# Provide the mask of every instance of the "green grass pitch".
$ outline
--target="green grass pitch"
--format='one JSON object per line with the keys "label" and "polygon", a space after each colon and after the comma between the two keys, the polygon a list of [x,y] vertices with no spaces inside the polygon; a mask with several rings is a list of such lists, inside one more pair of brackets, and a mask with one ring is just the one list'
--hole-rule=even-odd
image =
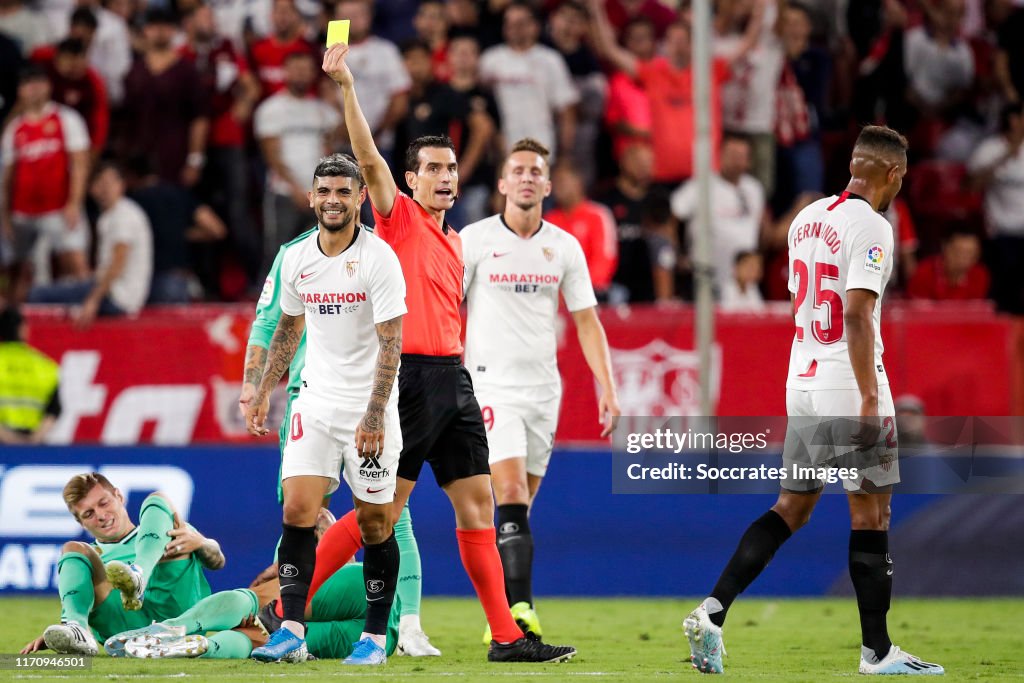
{"label": "green grass pitch", "polygon": [[[181,680],[188,682],[347,678],[381,681],[560,681],[602,681],[698,680],[691,667],[679,624],[695,601],[667,599],[541,599],[537,604],[548,642],[574,644],[580,652],[572,662],[558,665],[492,665],[485,663],[486,648],[480,643],[484,625],[481,608],[471,599],[424,599],[423,624],[444,657],[428,660],[392,657],[382,670],[348,670],[335,660],[296,665],[265,665],[250,661],[174,660],[165,661],[113,660],[105,656],[95,658],[89,671],[11,671],[7,660],[0,680],[103,680],[118,681]],[[727,674],[731,680],[812,682],[856,678],[860,635],[853,599],[741,599],[733,606],[725,633]],[[943,680],[1024,681],[1024,600],[905,600],[897,600],[888,620],[895,642],[926,660],[942,663],[948,672]],[[57,618],[58,606],[54,599],[0,599],[0,653],[14,653]]]}

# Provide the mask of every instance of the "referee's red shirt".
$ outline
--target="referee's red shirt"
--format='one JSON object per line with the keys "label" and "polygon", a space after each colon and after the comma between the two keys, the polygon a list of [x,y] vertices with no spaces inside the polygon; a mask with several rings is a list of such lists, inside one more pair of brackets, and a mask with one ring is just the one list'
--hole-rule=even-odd
{"label": "referee's red shirt", "polygon": [[464,262],[460,237],[454,229],[443,230],[429,213],[406,194],[398,192],[390,216],[383,218],[373,206],[373,212],[376,224],[375,233],[392,247],[400,260],[407,286],[406,297],[408,312],[403,319],[403,338],[402,353],[436,356],[456,356],[462,354],[460,305],[463,295]]}

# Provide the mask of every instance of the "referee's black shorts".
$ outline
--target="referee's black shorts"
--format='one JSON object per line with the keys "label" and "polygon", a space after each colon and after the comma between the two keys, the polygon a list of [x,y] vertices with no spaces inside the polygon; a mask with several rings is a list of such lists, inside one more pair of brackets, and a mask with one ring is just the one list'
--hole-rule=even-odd
{"label": "referee's black shorts", "polygon": [[425,460],[430,464],[437,482],[441,487],[456,480],[482,474],[490,474],[486,432],[479,405],[474,394],[471,377],[458,356],[433,356],[403,354],[399,380],[399,410],[403,445],[397,473],[400,478],[416,481]]}

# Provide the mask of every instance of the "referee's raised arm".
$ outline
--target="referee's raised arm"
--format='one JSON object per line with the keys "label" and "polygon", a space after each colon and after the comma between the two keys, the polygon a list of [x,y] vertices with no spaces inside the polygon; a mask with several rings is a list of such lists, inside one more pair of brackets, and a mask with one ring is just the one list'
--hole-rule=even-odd
{"label": "referee's raised arm", "polygon": [[385,217],[390,216],[397,195],[398,189],[385,160],[376,147],[371,130],[359,105],[354,86],[354,77],[344,60],[350,47],[340,42],[328,48],[323,60],[322,70],[341,87],[346,127],[354,153],[365,179],[371,201],[378,214]]}

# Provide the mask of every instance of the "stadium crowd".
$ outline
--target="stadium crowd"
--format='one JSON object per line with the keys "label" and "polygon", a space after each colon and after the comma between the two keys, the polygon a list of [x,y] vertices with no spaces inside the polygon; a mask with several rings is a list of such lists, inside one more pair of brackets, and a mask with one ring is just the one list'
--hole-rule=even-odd
{"label": "stadium crowd", "polygon": [[[692,174],[693,118],[690,12],[688,0],[334,0],[0,0],[0,166],[0,263],[8,279],[2,296],[11,302],[72,303],[82,325],[99,315],[136,314],[145,304],[254,299],[279,245],[315,222],[306,195],[318,158],[348,148],[341,101],[320,67],[328,19],[351,19],[349,66],[377,145],[389,159],[400,160],[407,142],[423,134],[447,133],[455,141],[460,163],[460,197],[449,219],[457,229],[497,211],[496,165],[510,143],[529,135],[555,150],[554,190],[546,216],[580,239],[600,300],[612,303],[664,302],[692,297],[691,220],[697,207]],[[726,310],[759,310],[766,300],[786,300],[786,233],[797,210],[846,185],[849,150],[861,124],[885,123],[905,133],[912,143],[908,190],[887,215],[897,230],[898,274],[890,290],[913,299],[993,299],[1001,310],[1024,314],[1024,117],[1024,4],[1017,0],[716,0],[713,21],[713,261],[718,299]]]}

